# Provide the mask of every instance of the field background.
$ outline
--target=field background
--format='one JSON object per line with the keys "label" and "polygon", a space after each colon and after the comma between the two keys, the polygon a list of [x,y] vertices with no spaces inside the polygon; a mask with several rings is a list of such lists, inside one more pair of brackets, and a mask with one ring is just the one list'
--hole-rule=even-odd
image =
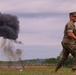
{"label": "field background", "polygon": [[0,71],[0,75],[76,75],[76,72],[72,73],[74,72],[71,72],[71,68],[65,68],[63,67],[60,69],[59,70],[56,74],[54,71],[55,67],[53,66],[26,66],[25,70],[24,68],[23,71],[18,70],[20,69],[8,68],[4,68],[6,69],[1,68]]}

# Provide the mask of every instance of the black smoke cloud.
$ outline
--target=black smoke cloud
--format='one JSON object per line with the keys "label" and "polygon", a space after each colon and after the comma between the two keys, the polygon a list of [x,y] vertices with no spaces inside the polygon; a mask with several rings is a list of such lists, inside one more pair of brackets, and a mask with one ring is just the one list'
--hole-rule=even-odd
{"label": "black smoke cloud", "polygon": [[18,38],[19,28],[19,22],[17,16],[16,16],[9,14],[4,14],[0,13],[0,37],[4,37],[4,38],[16,40]]}

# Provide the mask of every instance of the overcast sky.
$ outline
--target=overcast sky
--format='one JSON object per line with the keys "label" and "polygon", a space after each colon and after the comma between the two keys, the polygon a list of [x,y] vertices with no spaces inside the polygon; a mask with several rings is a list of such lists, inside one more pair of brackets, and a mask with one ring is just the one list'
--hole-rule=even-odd
{"label": "overcast sky", "polygon": [[[0,0],[0,11],[1,13],[5,13],[15,15],[17,16],[20,22],[20,31],[19,36],[17,40],[23,41],[24,45],[20,47],[23,49],[22,58],[25,59],[31,59],[42,58],[46,58],[57,57],[60,53],[62,49],[61,43],[63,35],[63,33],[65,25],[69,20],[69,15],[68,17],[69,12],[76,11],[76,0]],[[0,60],[3,59],[4,56],[2,55],[0,55]]]}

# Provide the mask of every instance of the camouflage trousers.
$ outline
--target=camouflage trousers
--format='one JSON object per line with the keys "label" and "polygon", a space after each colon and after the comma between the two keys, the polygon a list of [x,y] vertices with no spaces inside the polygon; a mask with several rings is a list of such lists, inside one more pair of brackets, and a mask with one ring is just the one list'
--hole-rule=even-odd
{"label": "camouflage trousers", "polygon": [[63,55],[61,59],[57,65],[58,70],[62,65],[63,65],[67,58],[68,58],[69,54],[70,53],[73,57],[72,69],[75,69],[76,71],[76,43],[72,42],[73,43],[63,43],[62,41],[63,52],[62,50],[63,54]]}

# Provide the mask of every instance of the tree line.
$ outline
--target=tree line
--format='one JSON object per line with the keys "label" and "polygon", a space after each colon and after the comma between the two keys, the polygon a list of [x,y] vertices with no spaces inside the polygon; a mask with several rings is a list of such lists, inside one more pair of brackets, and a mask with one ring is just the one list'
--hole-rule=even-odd
{"label": "tree line", "polygon": [[[57,56],[57,58],[52,58],[40,59],[32,59],[28,60],[16,61],[0,61],[0,65],[15,65],[13,64],[20,65],[20,64],[27,65],[57,65],[57,64],[61,58],[61,56]],[[72,60],[73,60],[72,56],[69,56],[65,63],[64,62],[64,66],[71,66],[72,64]]]}

